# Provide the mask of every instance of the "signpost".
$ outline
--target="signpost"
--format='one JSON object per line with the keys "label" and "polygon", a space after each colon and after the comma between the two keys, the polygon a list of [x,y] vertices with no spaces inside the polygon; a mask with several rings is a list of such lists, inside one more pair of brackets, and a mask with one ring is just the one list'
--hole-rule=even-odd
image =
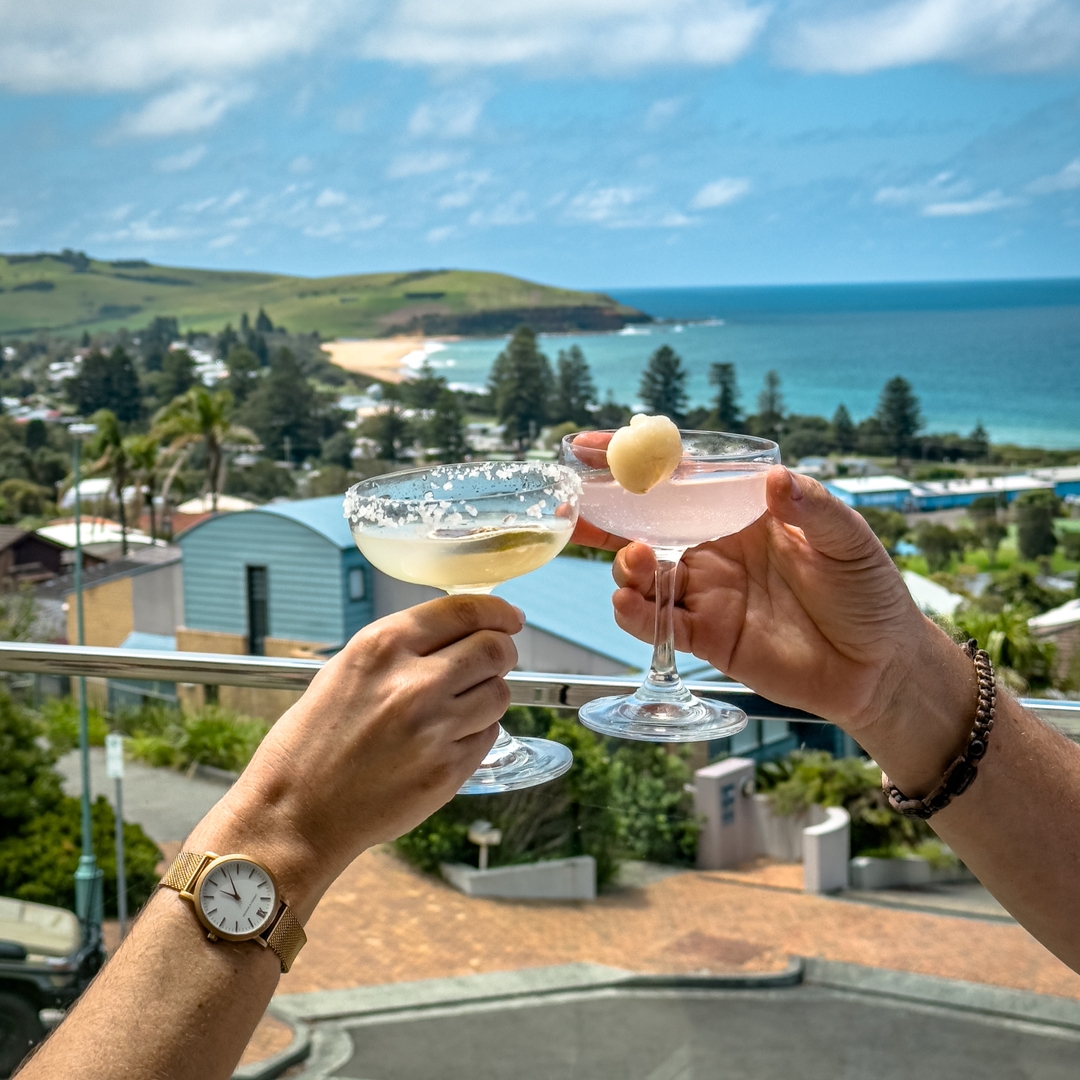
{"label": "signpost", "polygon": [[124,852],[122,783],[124,770],[123,747],[123,736],[112,732],[106,736],[105,743],[107,777],[115,781],[115,836],[116,858],[117,896],[120,940],[124,938],[126,931],[127,908],[126,895],[126,872]]}

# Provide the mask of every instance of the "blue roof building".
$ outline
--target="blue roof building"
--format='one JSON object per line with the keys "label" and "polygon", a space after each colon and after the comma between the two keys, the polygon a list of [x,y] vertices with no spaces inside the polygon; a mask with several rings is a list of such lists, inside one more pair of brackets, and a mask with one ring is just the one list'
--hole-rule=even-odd
{"label": "blue roof building", "polygon": [[[184,563],[184,628],[177,634],[180,648],[276,655],[286,655],[305,650],[334,650],[373,618],[371,567],[356,548],[342,513],[341,495],[261,506],[255,509],[213,516],[187,530],[178,539]],[[197,644],[191,634],[233,639]]]}

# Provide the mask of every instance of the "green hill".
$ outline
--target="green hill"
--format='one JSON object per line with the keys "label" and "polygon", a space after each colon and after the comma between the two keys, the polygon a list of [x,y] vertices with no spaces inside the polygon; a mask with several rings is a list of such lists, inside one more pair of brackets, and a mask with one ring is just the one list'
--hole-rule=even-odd
{"label": "green hill", "polygon": [[539,331],[611,330],[630,322],[650,321],[649,317],[600,293],[559,289],[500,274],[458,270],[429,270],[320,278],[166,267],[139,260],[105,262],[68,249],[59,254],[0,255],[0,336],[26,336],[41,331],[65,334],[143,326],[156,316],[176,316],[183,330],[217,331],[246,311],[251,317],[263,306],[274,321],[295,333],[319,332],[323,337],[374,337],[405,333],[483,335],[506,333],[525,321]]}

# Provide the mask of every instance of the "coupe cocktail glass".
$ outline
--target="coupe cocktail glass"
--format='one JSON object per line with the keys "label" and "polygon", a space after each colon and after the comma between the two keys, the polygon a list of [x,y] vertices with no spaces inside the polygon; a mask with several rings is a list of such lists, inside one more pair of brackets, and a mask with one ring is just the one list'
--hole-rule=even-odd
{"label": "coupe cocktail glass", "polygon": [[649,545],[656,555],[654,647],[650,671],[643,685],[632,695],[598,698],[578,710],[583,725],[606,735],[653,742],[706,741],[730,736],[746,726],[747,715],[731,704],[697,698],[681,682],[675,663],[673,615],[677,565],[687,549],[743,530],[766,510],[765,475],[781,458],[776,444],[763,439],[717,432],[680,431],[684,458],[671,477],[642,494],[634,494],[619,486],[608,469],[605,448],[614,431],[568,434],[561,444],[560,461],[578,474],[582,484],[581,517],[612,534]]}
{"label": "coupe cocktail glass", "polygon": [[[574,472],[554,463],[510,461],[442,465],[387,474],[361,482],[346,492],[344,508],[355,542],[370,563],[394,579],[440,588],[450,594],[485,594],[506,580],[532,572],[557,555],[569,540],[577,520],[580,483]],[[572,753],[562,744],[544,739],[511,737],[500,725],[498,738],[476,771],[459,791],[463,794],[487,794],[535,786],[562,775],[572,766]]]}

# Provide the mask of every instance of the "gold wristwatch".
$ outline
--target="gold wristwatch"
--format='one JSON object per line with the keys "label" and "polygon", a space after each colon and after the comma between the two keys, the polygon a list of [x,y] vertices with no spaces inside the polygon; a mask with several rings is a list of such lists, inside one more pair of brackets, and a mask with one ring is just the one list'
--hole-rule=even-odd
{"label": "gold wristwatch", "polygon": [[245,941],[253,940],[273,951],[279,959],[282,973],[287,973],[307,939],[302,926],[287,904],[282,900],[273,873],[261,862],[240,854],[218,855],[212,852],[201,853],[181,852],[159,884],[178,891],[182,897],[192,902],[197,919],[207,931],[209,940]]}

